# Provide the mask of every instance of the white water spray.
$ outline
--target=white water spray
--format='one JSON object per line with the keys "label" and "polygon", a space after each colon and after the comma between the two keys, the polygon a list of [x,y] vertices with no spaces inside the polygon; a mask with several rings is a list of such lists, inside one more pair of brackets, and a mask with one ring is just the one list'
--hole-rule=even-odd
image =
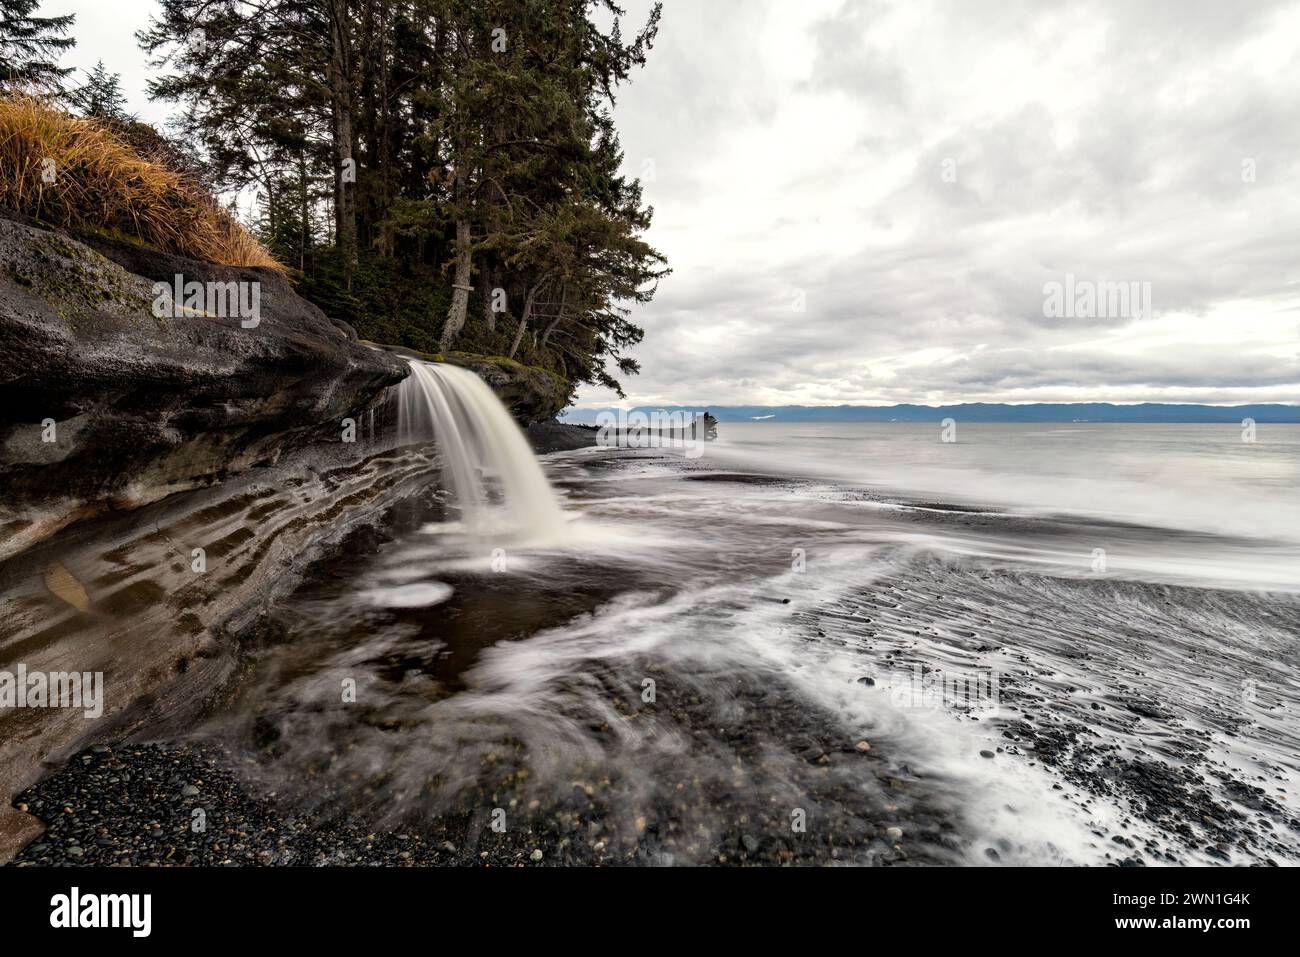
{"label": "white water spray", "polygon": [[460,506],[465,524],[472,532],[483,532],[504,526],[531,539],[555,539],[565,528],[564,514],[539,464],[517,424],[492,390],[476,374],[458,367],[411,360],[411,375],[398,386],[398,443],[402,446],[431,441],[437,442],[443,462],[444,480]]}

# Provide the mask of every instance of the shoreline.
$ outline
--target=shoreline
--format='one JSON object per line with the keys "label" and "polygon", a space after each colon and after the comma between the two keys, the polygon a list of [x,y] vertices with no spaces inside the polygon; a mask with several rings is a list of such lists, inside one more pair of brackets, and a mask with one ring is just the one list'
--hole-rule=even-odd
{"label": "shoreline", "polygon": [[[1021,864],[1045,838],[1032,824],[1015,821],[996,831],[968,828],[952,780],[921,768],[928,752],[858,727],[868,748],[822,705],[800,695],[794,674],[826,649],[849,645],[862,651],[844,696],[882,694],[892,678],[918,667],[993,667],[1004,673],[1004,715],[964,729],[990,739],[974,763],[998,777],[1034,768],[1064,812],[1087,821],[1093,836],[1059,862],[1139,866],[1154,863],[1276,863],[1290,859],[1289,839],[1300,824],[1262,776],[1245,774],[1208,747],[1207,727],[1219,748],[1245,755],[1257,738],[1228,699],[1207,708],[1169,683],[1181,672],[1151,667],[1167,656],[1205,655],[1208,669],[1234,660],[1232,648],[1196,643],[1197,621],[1239,621],[1282,631],[1300,612],[1294,603],[1264,605],[1249,593],[1101,578],[1058,577],[1004,565],[971,565],[935,558],[882,564],[891,573],[824,601],[801,601],[796,584],[760,575],[751,579],[797,665],[792,672],[699,670],[700,661],[659,676],[654,660],[622,655],[619,670],[588,670],[600,657],[574,664],[636,736],[669,734],[706,762],[643,764],[664,754],[620,751],[622,730],[586,725],[593,751],[607,758],[569,773],[535,774],[509,734],[483,766],[469,756],[457,767],[474,786],[451,801],[391,800],[389,770],[355,785],[314,759],[277,765],[276,737],[261,738],[253,724],[208,722],[251,682],[246,652],[313,633],[280,629],[246,609],[219,656],[177,675],[158,695],[104,728],[20,794],[28,840],[12,865],[238,864],[470,866],[720,864]],[[429,521],[408,496],[298,568],[303,587],[353,581],[381,547]],[[931,533],[1006,524],[1005,532],[1049,543],[1074,539],[1084,528],[986,511],[953,511],[936,502],[903,520]],[[550,617],[522,630],[484,625],[462,649],[447,605],[428,620],[467,666],[483,647],[540,634],[564,620],[545,591],[529,596]],[[829,827],[804,839],[787,840],[781,815],[765,817],[761,796],[815,793]],[[754,485],[753,476],[688,469],[666,481],[703,482],[703,499],[730,503]],[[621,790],[618,775],[639,764],[646,781],[681,772],[682,796]],[[180,689],[204,670],[227,678],[201,708],[181,701]],[[664,684],[661,705],[644,708],[626,690],[647,670]],[[1108,620],[1118,602],[1128,603],[1124,629],[1092,635],[1080,622]],[[726,780],[729,767],[770,776],[765,783]],[[214,822],[204,833],[189,831],[192,812],[202,807]],[[501,807],[513,824],[503,833],[491,829],[490,814]],[[372,730],[390,731],[381,711],[359,717]],[[585,439],[593,430],[558,425],[550,434]],[[419,652],[387,665],[398,670],[420,665]],[[618,576],[606,583],[616,593],[638,585]],[[1032,626],[1007,610],[1036,607]],[[635,464],[620,457],[599,457],[610,469]],[[1129,529],[1135,543],[1164,531]],[[671,698],[673,688],[694,688],[696,698]],[[557,566],[551,588],[569,588]],[[706,540],[708,514],[693,513]],[[401,527],[388,525],[388,510],[402,516]],[[706,835],[682,847],[682,834]],[[1140,680],[1147,670],[1170,679]]]}

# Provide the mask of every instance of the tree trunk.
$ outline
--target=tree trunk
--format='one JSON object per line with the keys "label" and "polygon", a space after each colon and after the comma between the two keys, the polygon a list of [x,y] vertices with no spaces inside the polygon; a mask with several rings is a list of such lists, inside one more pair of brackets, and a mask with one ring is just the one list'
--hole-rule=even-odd
{"label": "tree trunk", "polygon": [[483,289],[484,311],[484,318],[490,331],[496,332],[496,314],[493,309],[494,285],[493,280],[497,274],[493,270],[489,279],[489,267],[484,263],[481,272],[481,281]]}
{"label": "tree trunk", "polygon": [[268,226],[272,243],[276,243],[278,239],[275,195],[271,178],[267,176],[262,179],[262,188],[266,191],[267,201]]}
{"label": "tree trunk", "polygon": [[545,349],[552,334],[560,324],[564,317],[567,299],[567,283],[561,284],[561,299],[559,309],[557,314],[553,321],[549,324],[544,333],[541,340],[541,347]]}
{"label": "tree trunk", "polygon": [[310,209],[308,189],[308,177],[305,151],[300,151],[298,167],[299,183],[300,227],[301,231],[299,265],[300,271],[306,272],[306,258],[311,239],[310,220]]}
{"label": "tree trunk", "polygon": [[[470,283],[472,266],[471,253],[471,224],[468,218],[462,216],[456,220],[456,238],[455,267],[452,299],[440,341],[441,351],[448,351],[466,322],[469,295],[472,290]],[[457,171],[458,193],[464,194],[460,187],[463,174]]]}
{"label": "tree trunk", "polygon": [[[392,196],[394,179],[392,142],[393,132],[393,119],[392,96],[390,92],[390,77],[392,69],[392,57],[388,46],[392,28],[388,20],[387,5],[380,5],[384,19],[379,62],[380,106],[378,147],[378,164],[380,171],[380,205],[376,215],[383,220],[387,218],[393,204]],[[393,235],[391,229],[383,229],[380,235],[380,252],[386,258],[391,258],[394,253]]]}
{"label": "tree trunk", "polygon": [[[506,198],[499,185],[496,174],[493,152],[489,150],[484,153],[482,173],[484,187],[483,198],[484,209],[481,219],[485,226],[487,243],[491,242],[501,228],[501,208]],[[485,300],[485,317],[490,331],[496,331],[496,316],[491,307],[491,294],[494,284],[488,280],[489,271],[486,265],[487,254],[485,254],[485,266],[482,272],[482,282]],[[505,126],[498,121],[493,128],[493,134],[497,142],[505,139]],[[499,270],[493,269],[491,274],[495,278],[499,278]]]}
{"label": "tree trunk", "polygon": [[516,355],[520,346],[532,312],[536,296],[541,287],[540,281],[528,291],[519,325],[508,357],[513,359]]}
{"label": "tree trunk", "polygon": [[[353,136],[348,0],[328,0],[330,27],[331,54],[327,69],[332,104],[335,163],[335,227],[336,241],[343,257],[348,290],[351,289],[352,275],[357,262],[357,236],[355,202],[355,164]],[[345,176],[345,166],[350,169],[351,176]]]}

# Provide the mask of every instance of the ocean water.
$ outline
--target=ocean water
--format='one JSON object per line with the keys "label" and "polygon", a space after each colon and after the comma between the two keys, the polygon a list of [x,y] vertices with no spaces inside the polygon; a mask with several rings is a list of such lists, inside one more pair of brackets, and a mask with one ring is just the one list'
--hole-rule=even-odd
{"label": "ocean water", "polygon": [[[639,863],[1048,864],[1297,863],[1300,833],[1294,806],[1300,775],[1300,426],[1264,426],[1246,443],[1240,429],[1216,426],[959,425],[955,443],[943,442],[937,423],[816,425],[724,424],[707,448],[590,449],[544,457],[565,523],[548,538],[475,533],[435,490],[392,509],[380,535],[350,548],[275,610],[279,640],[260,651],[238,700],[201,731],[246,746],[278,788],[311,779],[311,801],[344,800],[388,819],[506,809],[584,858]],[[338,707],[339,685],[351,681],[358,704]]]}

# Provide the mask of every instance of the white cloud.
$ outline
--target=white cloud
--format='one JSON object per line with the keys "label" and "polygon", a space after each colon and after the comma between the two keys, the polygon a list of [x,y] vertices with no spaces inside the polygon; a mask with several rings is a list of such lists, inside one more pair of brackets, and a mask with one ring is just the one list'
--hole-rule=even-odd
{"label": "white cloud", "polygon": [[74,13],[77,17],[72,32],[78,44],[61,58],[61,65],[76,68],[77,72],[68,80],[69,84],[83,83],[85,74],[101,59],[109,72],[121,74],[123,90],[131,111],[147,122],[161,125],[168,115],[169,105],[151,102],[147,97],[146,84],[152,74],[146,57],[136,43],[134,31],[148,27],[149,18],[159,9],[156,0],[42,0],[37,15],[52,16]]}

